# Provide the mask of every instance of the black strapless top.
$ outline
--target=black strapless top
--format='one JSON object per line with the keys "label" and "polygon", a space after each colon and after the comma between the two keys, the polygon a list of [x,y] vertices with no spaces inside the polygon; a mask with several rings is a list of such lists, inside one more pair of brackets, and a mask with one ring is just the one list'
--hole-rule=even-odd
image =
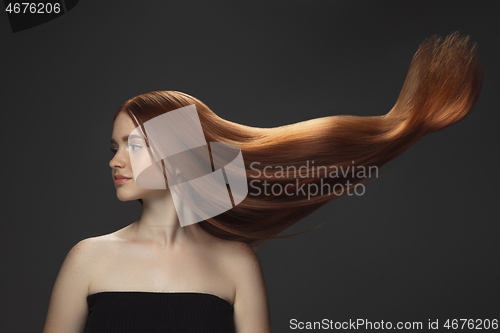
{"label": "black strapless top", "polygon": [[89,312],[84,333],[181,333],[234,333],[233,306],[225,300],[215,295],[203,293],[189,292],[151,292],[129,291],[106,291],[88,295],[87,300]]}

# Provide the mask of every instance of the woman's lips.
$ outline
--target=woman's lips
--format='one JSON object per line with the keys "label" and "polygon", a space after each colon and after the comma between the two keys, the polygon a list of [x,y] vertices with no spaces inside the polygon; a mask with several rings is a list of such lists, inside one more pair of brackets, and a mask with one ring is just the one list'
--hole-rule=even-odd
{"label": "woman's lips", "polygon": [[124,183],[130,180],[132,178],[117,178],[119,179],[115,179],[114,182],[115,185],[119,185]]}

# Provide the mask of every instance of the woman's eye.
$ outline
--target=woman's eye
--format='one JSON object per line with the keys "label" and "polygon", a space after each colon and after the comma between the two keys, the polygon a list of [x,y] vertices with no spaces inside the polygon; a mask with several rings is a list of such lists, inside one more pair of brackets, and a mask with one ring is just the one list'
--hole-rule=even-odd
{"label": "woman's eye", "polygon": [[114,154],[116,154],[117,150],[116,148],[112,148],[111,146],[110,151]]}
{"label": "woman's eye", "polygon": [[129,146],[132,151],[134,151],[139,149],[142,147],[139,145],[131,145]]}

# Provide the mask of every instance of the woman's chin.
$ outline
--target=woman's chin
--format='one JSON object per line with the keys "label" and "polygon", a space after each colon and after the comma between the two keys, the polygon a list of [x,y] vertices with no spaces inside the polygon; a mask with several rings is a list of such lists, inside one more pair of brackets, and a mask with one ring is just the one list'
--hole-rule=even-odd
{"label": "woman's chin", "polygon": [[124,188],[118,188],[116,193],[119,200],[124,202],[128,201],[132,201],[145,198],[152,199],[160,198],[164,198],[167,194],[167,190],[158,189],[152,190],[154,189],[142,189],[138,190],[134,189],[133,190]]}
{"label": "woman's chin", "polygon": [[118,200],[122,201],[123,202],[131,201],[140,199],[140,197],[136,196],[129,195],[123,194],[118,192],[117,195]]}

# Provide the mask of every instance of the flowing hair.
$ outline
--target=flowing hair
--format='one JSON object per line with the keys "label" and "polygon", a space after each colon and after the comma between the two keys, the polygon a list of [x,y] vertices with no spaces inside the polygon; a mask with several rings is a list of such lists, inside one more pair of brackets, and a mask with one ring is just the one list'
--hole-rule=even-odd
{"label": "flowing hair", "polygon": [[[147,121],[166,112],[194,104],[197,110],[204,134],[207,142],[230,142],[238,145],[242,152],[249,188],[249,195],[235,207],[219,215],[198,223],[204,230],[222,239],[242,241],[250,245],[256,250],[260,249],[271,239],[294,236],[299,234],[280,236],[283,231],[335,198],[352,192],[358,184],[368,184],[367,173],[338,173],[334,178],[318,171],[317,166],[338,170],[356,166],[357,170],[381,167],[401,154],[426,134],[441,130],[463,119],[473,107],[479,96],[482,84],[482,68],[475,43],[469,43],[470,37],[453,32],[443,40],[438,36],[429,37],[420,45],[410,64],[407,76],[395,105],[387,114],[380,116],[362,116],[339,115],[318,118],[273,128],[259,128],[242,125],[222,119],[201,101],[187,94],[176,91],[155,91],[132,98],[121,105],[114,115],[113,123],[120,112],[126,112],[139,127]],[[314,188],[345,189],[311,196],[303,191],[304,186],[309,189]],[[269,191],[274,187],[283,191]],[[282,170],[283,172],[269,172],[269,170]]]}

